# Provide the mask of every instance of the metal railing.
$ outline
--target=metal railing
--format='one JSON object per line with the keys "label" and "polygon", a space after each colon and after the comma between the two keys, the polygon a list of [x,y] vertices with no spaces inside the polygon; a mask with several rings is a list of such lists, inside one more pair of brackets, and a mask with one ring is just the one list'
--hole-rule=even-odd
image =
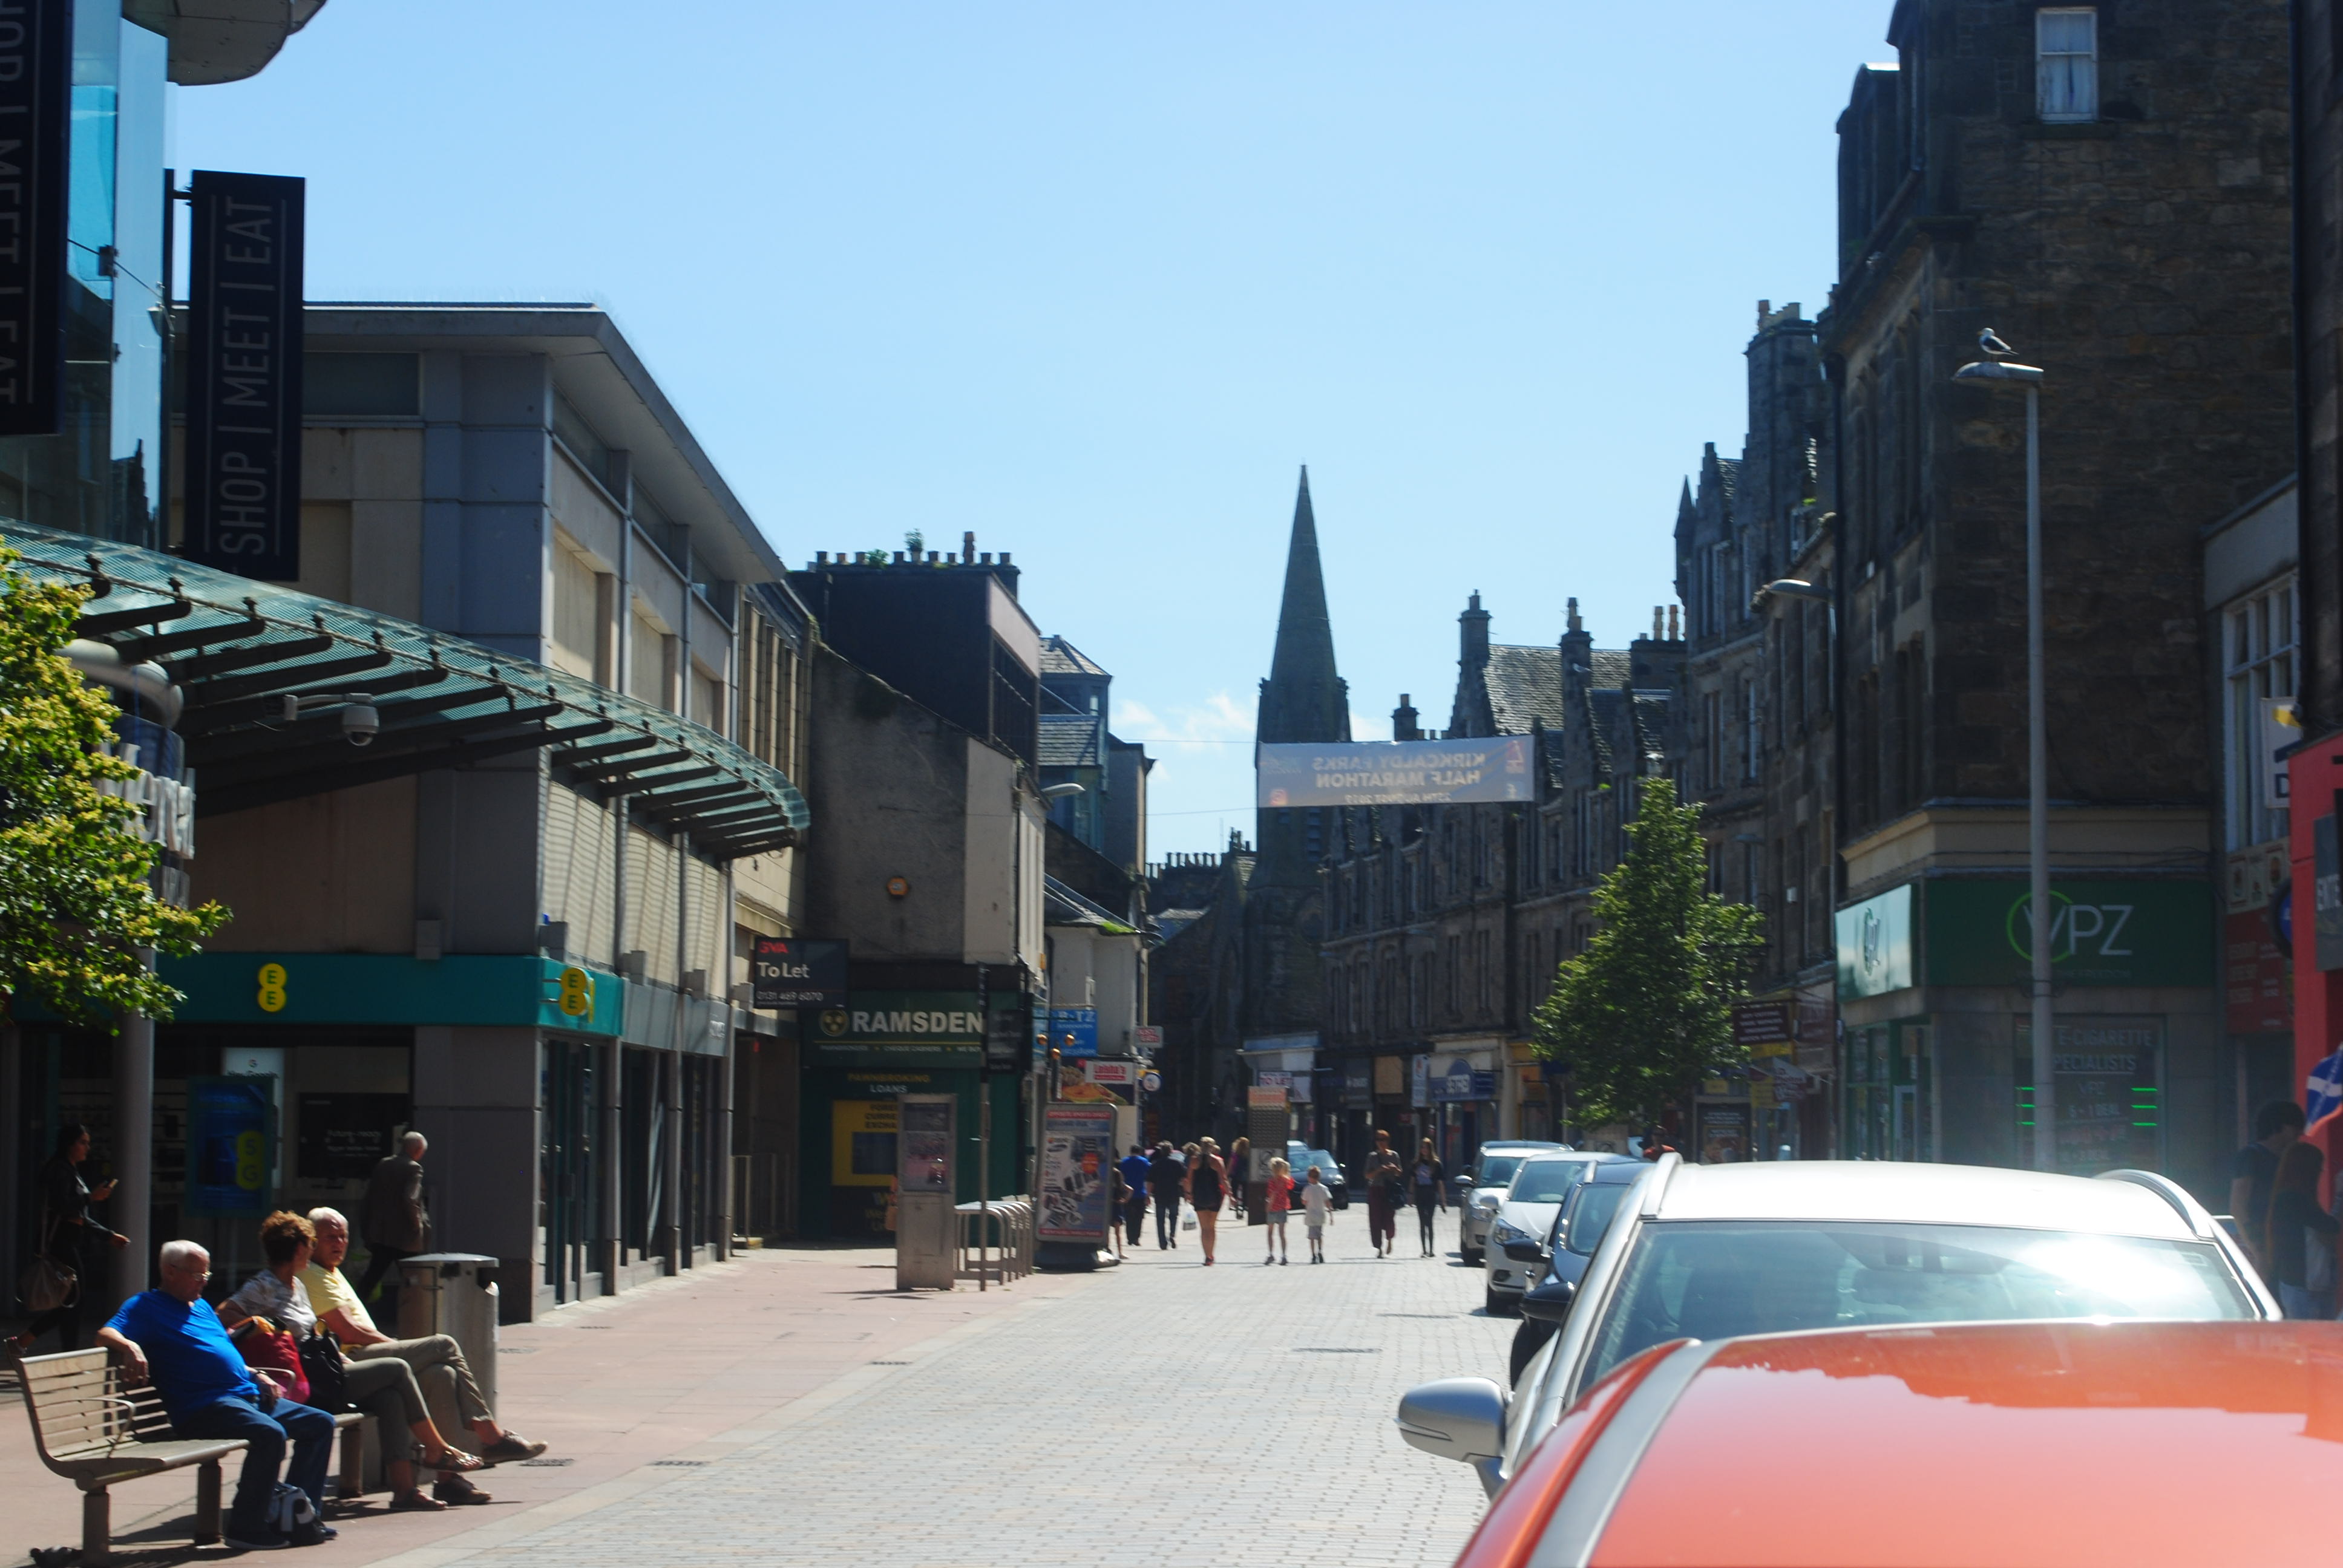
{"label": "metal railing", "polygon": [[1027,1276],[1033,1271],[1035,1246],[1033,1205],[1028,1197],[1015,1196],[991,1200],[989,1204],[963,1203],[956,1206],[959,1231],[954,1278],[979,1281],[980,1289]]}

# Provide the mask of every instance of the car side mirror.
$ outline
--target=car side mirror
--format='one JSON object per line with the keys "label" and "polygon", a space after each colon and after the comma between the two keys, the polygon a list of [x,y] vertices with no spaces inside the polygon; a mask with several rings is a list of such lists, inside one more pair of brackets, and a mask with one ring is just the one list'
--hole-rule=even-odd
{"label": "car side mirror", "polygon": [[1504,1243],[1502,1250],[1508,1258],[1515,1261],[1533,1262],[1539,1261],[1544,1256],[1544,1251],[1536,1241],[1513,1241]]}
{"label": "car side mirror", "polygon": [[1557,1279],[1549,1281],[1524,1293],[1521,1302],[1521,1311],[1525,1318],[1558,1324],[1566,1319],[1574,1301],[1576,1282],[1569,1280]]}
{"label": "car side mirror", "polygon": [[1503,1452],[1506,1395],[1495,1382],[1483,1378],[1450,1378],[1418,1385],[1402,1397],[1396,1420],[1403,1438],[1412,1446],[1437,1456],[1470,1464],[1496,1460]]}

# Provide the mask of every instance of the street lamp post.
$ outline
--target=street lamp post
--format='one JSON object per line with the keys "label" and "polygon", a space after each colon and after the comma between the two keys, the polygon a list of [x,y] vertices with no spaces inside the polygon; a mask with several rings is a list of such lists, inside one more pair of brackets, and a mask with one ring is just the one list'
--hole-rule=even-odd
{"label": "street lamp post", "polygon": [[2052,913],[2049,884],[2041,506],[2038,440],[2038,390],[2045,373],[2040,367],[2014,363],[1998,356],[2011,352],[1989,328],[1979,341],[1995,358],[1963,365],[1953,379],[2022,387],[2026,398],[2026,599],[2029,769],[2028,840],[2031,926],[2031,1047],[2033,1080],[2033,1164],[2041,1171],[2056,1170],[2056,1104],[2052,1011]]}

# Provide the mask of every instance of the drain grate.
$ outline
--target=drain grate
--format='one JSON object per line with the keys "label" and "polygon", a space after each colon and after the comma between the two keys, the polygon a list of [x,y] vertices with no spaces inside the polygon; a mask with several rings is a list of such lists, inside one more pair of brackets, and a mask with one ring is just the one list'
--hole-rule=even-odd
{"label": "drain grate", "polygon": [[710,1462],[703,1460],[689,1460],[669,1459],[650,1462],[653,1466],[661,1467],[699,1467],[708,1465]]}
{"label": "drain grate", "polygon": [[528,1468],[552,1468],[566,1467],[573,1464],[576,1461],[571,1457],[561,1457],[558,1458],[538,1458],[519,1462],[520,1467]]}
{"label": "drain grate", "polygon": [[881,1366],[906,1366],[912,1363],[907,1360],[874,1360],[868,1364]]}
{"label": "drain grate", "polygon": [[1458,1315],[1453,1313],[1405,1312],[1391,1312],[1376,1313],[1380,1317],[1436,1321],[1448,1321]]}
{"label": "drain grate", "polygon": [[501,1345],[498,1349],[499,1356],[519,1355],[535,1353],[537,1347]]}
{"label": "drain grate", "polygon": [[1381,1347],[1345,1347],[1303,1346],[1292,1348],[1294,1353],[1354,1354],[1368,1354],[1380,1353]]}
{"label": "drain grate", "polygon": [[594,1331],[608,1332],[612,1329],[613,1325],[588,1323],[576,1325],[581,1331]]}

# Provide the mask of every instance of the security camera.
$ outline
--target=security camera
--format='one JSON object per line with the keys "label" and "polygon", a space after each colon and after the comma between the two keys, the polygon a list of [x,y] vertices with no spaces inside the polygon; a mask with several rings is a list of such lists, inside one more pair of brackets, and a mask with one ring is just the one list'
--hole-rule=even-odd
{"label": "security camera", "polygon": [[344,736],[353,746],[363,747],[371,743],[380,729],[378,711],[373,705],[361,703],[349,706],[341,711],[341,724]]}

